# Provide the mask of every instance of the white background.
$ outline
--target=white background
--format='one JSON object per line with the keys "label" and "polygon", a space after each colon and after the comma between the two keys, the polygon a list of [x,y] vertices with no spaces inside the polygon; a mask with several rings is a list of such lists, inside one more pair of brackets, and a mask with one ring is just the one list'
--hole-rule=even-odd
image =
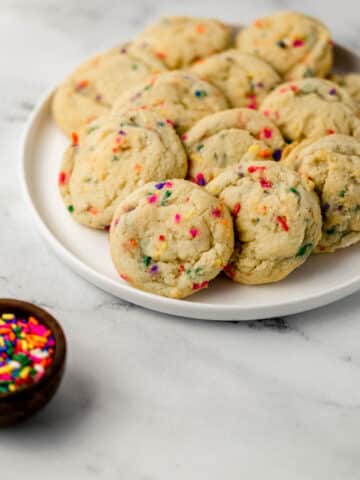
{"label": "white background", "polygon": [[218,17],[233,23],[247,23],[257,16],[282,8],[299,8],[320,17],[331,28],[335,41],[360,51],[360,18],[358,1],[264,1],[226,0],[206,1],[64,0],[60,1],[0,0],[0,297],[15,297],[34,301],[54,313],[63,325],[69,341],[68,367],[59,393],[47,409],[28,423],[11,430],[0,431],[0,478],[59,479],[184,480],[252,479],[301,480],[360,480],[360,296],[356,295],[325,308],[301,315],[270,321],[242,324],[190,321],[142,310],[105,294],[81,280],[61,264],[45,247],[25,209],[18,182],[18,145],[27,116],[43,91],[61,79],[84,57],[128,39],[161,14],[178,13]]}

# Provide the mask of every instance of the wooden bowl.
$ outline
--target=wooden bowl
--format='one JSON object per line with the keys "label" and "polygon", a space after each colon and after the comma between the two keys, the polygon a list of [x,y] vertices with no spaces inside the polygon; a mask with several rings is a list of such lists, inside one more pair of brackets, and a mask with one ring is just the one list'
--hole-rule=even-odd
{"label": "wooden bowl", "polygon": [[66,353],[66,342],[64,334],[58,322],[46,311],[30,303],[12,299],[0,299],[0,315],[4,313],[13,313],[18,316],[22,315],[26,317],[31,316],[35,317],[51,331],[55,340],[55,349],[53,362],[39,381],[24,387],[14,392],[0,394],[0,427],[13,425],[18,422],[27,419],[42,408],[51,400],[57,389],[64,373]]}

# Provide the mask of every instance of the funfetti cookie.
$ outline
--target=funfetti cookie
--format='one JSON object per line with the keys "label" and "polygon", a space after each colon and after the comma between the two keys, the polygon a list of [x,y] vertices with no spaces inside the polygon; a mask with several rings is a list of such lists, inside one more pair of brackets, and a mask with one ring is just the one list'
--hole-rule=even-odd
{"label": "funfetti cookie", "polygon": [[172,180],[147,184],[129,195],[116,209],[110,232],[110,245],[113,262],[121,277],[139,289],[165,296],[176,298],[184,298],[207,287],[210,280],[217,276],[228,261],[233,251],[234,239],[232,220],[227,207],[220,201],[201,188],[187,180]]}
{"label": "funfetti cookie", "polygon": [[251,145],[256,145],[260,154],[263,159],[280,160],[285,142],[278,128],[267,118],[260,113],[246,108],[227,110],[210,115],[197,122],[182,138],[189,158],[189,167],[188,176],[202,187],[229,166],[238,164]]}
{"label": "funfetti cookie", "polygon": [[160,59],[167,68],[172,69],[180,69],[189,66],[196,60],[228,48],[230,44],[232,32],[231,28],[219,21],[211,19],[182,16],[169,16],[161,19],[154,24],[146,28],[135,40],[136,46],[143,50],[148,52]]}
{"label": "funfetti cookie", "polygon": [[236,44],[240,51],[253,54],[263,59],[272,65],[286,79],[291,80],[306,77],[325,77],[329,72],[332,66],[333,58],[332,44],[329,31],[320,21],[312,17],[294,11],[282,11],[266,17],[258,19],[250,26],[241,30],[236,39]]}
{"label": "funfetti cookie", "polygon": [[230,209],[234,218],[235,234],[235,246],[234,253],[225,269],[226,274],[236,282],[247,284],[263,284],[282,280],[305,261],[316,246],[321,236],[321,214],[318,198],[297,173],[274,161],[262,161],[252,154],[248,154],[239,165],[227,169],[206,186],[206,190],[212,194],[217,195]]}
{"label": "funfetti cookie", "polygon": [[180,134],[191,128],[193,124],[205,116],[218,111],[228,108],[228,103],[224,95],[218,88],[199,78],[196,74],[182,71],[176,71],[160,74],[127,92],[118,99],[115,104],[113,110],[115,112],[130,111],[139,109],[156,111],[166,119],[168,123],[172,124]]}
{"label": "funfetti cookie", "polygon": [[169,177],[184,178],[187,168],[187,158],[183,147],[174,129],[161,117],[151,112],[140,111],[120,115],[110,114],[100,117],[84,128],[78,135],[74,134],[72,144],[65,153],[59,176],[59,188],[65,204],[76,221],[90,227],[105,230],[110,225],[115,208],[125,197],[137,188],[152,180],[160,181]]}
{"label": "funfetti cookie", "polygon": [[308,140],[301,143],[295,148],[283,162],[287,166],[293,168],[304,178],[312,181],[319,196],[321,204],[323,219],[322,237],[315,251],[318,253],[329,252],[352,245],[360,240],[360,142],[352,137],[344,135],[331,135],[312,142]]}
{"label": "funfetti cookie", "polygon": [[53,115],[56,123],[65,134],[69,135],[94,119],[110,110],[116,98],[131,86],[136,85],[155,73],[167,70],[160,60],[148,53],[138,49],[130,44],[117,47],[87,60],[72,73],[58,88],[55,93],[52,106]]}
{"label": "funfetti cookie", "polygon": [[279,86],[268,95],[261,105],[260,111],[277,125],[285,138],[290,142],[311,137],[318,137],[334,133],[340,133],[354,136],[360,138],[360,121],[357,115],[357,105],[347,92],[336,84],[327,80],[315,78],[310,78],[286,83]]}
{"label": "funfetti cookie", "polygon": [[191,70],[196,73],[203,79],[213,84],[222,90],[232,107],[247,107],[253,109],[257,109],[265,96],[281,82],[281,78],[274,68],[263,60],[253,55],[240,52],[239,50],[231,49],[208,57],[194,64]]}

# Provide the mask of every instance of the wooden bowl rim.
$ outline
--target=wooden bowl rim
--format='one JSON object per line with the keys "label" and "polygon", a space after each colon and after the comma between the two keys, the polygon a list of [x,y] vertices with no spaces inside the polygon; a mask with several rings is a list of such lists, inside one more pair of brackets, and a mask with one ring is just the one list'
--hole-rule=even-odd
{"label": "wooden bowl rim", "polygon": [[[28,386],[21,388],[14,392],[9,392],[4,394],[0,394],[0,403],[5,400],[20,398],[26,391],[26,395],[41,389],[62,367],[65,361],[67,349],[66,338],[62,328],[58,321],[48,312],[42,308],[32,303],[15,299],[5,298],[0,298],[0,313],[14,313],[17,311],[21,311],[28,315],[31,315],[37,318],[39,322],[47,326],[51,331],[55,340],[55,351],[52,365],[46,370],[42,378],[38,381]],[[9,311],[5,312],[7,308]]]}

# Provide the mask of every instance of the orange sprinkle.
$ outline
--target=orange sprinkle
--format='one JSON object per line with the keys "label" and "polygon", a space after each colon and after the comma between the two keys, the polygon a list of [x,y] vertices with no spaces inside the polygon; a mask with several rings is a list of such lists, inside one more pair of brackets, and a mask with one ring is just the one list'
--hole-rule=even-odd
{"label": "orange sprinkle", "polygon": [[137,240],[133,239],[131,239],[130,238],[129,243],[132,248],[136,248],[138,245],[138,244]]}
{"label": "orange sprinkle", "polygon": [[156,54],[155,54],[157,58],[161,59],[165,59],[166,58],[166,54],[163,52],[156,52]]}
{"label": "orange sprinkle", "polygon": [[77,146],[79,143],[79,138],[77,133],[76,132],[72,132],[71,136],[72,142],[72,146]]}
{"label": "orange sprinkle", "polygon": [[269,150],[260,150],[258,154],[261,158],[267,158],[271,157],[271,151]]}
{"label": "orange sprinkle", "polygon": [[89,81],[87,80],[82,80],[77,83],[76,88],[77,90],[81,90],[85,88],[89,85]]}
{"label": "orange sprinkle", "polygon": [[197,24],[196,28],[196,32],[200,34],[204,33],[205,29],[205,28],[204,24],[198,23],[200,24]]}
{"label": "orange sprinkle", "polygon": [[95,215],[99,212],[98,209],[97,209],[94,207],[89,207],[87,210],[90,214]]}
{"label": "orange sprinkle", "polygon": [[136,164],[134,168],[136,169],[134,170],[140,172],[141,171],[143,167],[141,165],[137,164]]}

